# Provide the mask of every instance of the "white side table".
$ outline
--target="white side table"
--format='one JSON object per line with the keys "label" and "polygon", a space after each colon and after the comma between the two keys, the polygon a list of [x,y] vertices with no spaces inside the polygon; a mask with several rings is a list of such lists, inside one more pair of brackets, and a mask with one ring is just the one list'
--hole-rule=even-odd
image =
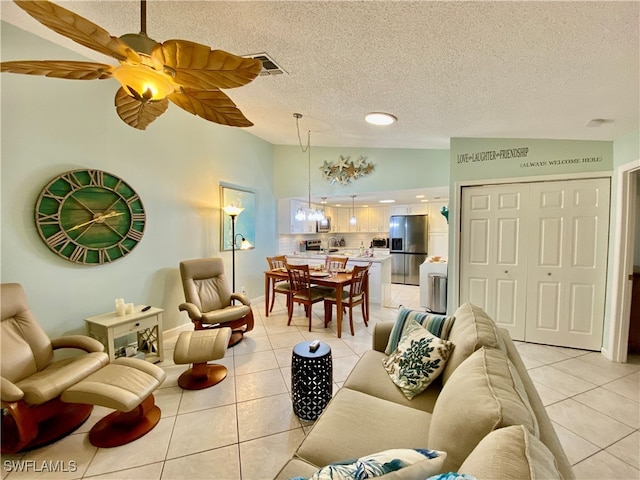
{"label": "white side table", "polygon": [[148,311],[142,312],[143,305],[136,305],[133,313],[117,317],[115,311],[85,318],[90,336],[100,341],[106,348],[111,362],[116,358],[114,340],[137,332],[138,350],[145,352],[145,360],[155,363],[164,360],[162,317],[163,309],[152,307]]}

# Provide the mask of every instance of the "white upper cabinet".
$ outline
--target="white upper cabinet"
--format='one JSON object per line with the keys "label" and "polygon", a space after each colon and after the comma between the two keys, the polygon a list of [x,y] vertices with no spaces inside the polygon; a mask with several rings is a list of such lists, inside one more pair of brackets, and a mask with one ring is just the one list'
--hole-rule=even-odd
{"label": "white upper cabinet", "polygon": [[389,227],[390,207],[369,207],[369,230],[372,232],[389,232]]}
{"label": "white upper cabinet", "polygon": [[391,215],[415,215],[428,214],[429,206],[430,205],[426,202],[422,203],[405,205],[395,205],[391,207]]}
{"label": "white upper cabinet", "polygon": [[294,233],[292,234],[315,233],[316,231],[316,221],[296,220],[295,216],[299,208],[308,206],[307,202],[289,199],[278,199],[278,233],[283,234]]}

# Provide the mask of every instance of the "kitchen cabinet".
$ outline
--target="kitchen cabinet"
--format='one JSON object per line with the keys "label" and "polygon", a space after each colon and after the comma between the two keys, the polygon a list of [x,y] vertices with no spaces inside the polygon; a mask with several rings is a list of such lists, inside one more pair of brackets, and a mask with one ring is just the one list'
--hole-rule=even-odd
{"label": "kitchen cabinet", "polygon": [[391,215],[417,215],[428,214],[429,205],[427,201],[423,203],[404,205],[395,205],[391,207]]}
{"label": "kitchen cabinet", "polygon": [[389,227],[390,207],[369,207],[369,231],[374,232],[389,232]]}
{"label": "kitchen cabinet", "polygon": [[[349,232],[369,232],[369,209],[365,207],[356,207],[353,211],[356,218],[356,223],[354,224],[349,223]],[[351,216],[348,217],[351,219]]]}
{"label": "kitchen cabinet", "polygon": [[343,208],[337,208],[334,210],[338,213],[336,215],[337,219],[336,228],[336,233],[346,233],[350,231],[350,221],[351,209]]}
{"label": "kitchen cabinet", "polygon": [[296,220],[295,215],[299,208],[308,206],[308,203],[299,200],[291,199],[278,199],[278,234],[291,234],[316,233],[316,221]]}

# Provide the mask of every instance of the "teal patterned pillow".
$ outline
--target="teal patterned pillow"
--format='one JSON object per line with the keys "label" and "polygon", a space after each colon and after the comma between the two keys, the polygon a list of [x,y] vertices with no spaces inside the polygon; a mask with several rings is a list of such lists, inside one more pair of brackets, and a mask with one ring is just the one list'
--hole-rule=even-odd
{"label": "teal patterned pillow", "polygon": [[404,331],[412,319],[436,336],[444,340],[448,340],[449,335],[456,317],[443,315],[431,314],[426,312],[408,309],[400,305],[398,312],[398,316],[390,334],[387,346],[384,354],[389,355],[395,351]]}
{"label": "teal patterned pillow", "polygon": [[428,385],[432,382],[441,374],[453,348],[453,343],[442,339],[432,334],[415,321],[411,320],[405,329],[397,348],[392,354],[383,359],[383,365],[389,374],[392,380],[409,400],[426,389]]}
{"label": "teal patterned pillow", "polygon": [[[392,449],[358,458],[359,459],[333,463],[322,468],[312,475],[308,480],[331,480],[368,479],[381,477],[388,478],[396,478],[393,472],[398,472],[398,478],[425,478],[440,471],[446,457],[446,453],[427,449]],[[289,480],[305,480],[301,477],[295,477]]]}
{"label": "teal patterned pillow", "polygon": [[476,480],[476,478],[470,475],[466,474],[462,474],[454,472],[447,472],[449,473],[444,473],[432,476],[425,480]]}

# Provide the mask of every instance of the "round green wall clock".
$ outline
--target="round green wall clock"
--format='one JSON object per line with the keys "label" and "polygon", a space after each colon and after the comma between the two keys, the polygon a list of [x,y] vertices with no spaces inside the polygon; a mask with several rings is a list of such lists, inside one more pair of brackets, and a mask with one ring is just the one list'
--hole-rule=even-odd
{"label": "round green wall clock", "polygon": [[133,250],[141,240],[144,232],[146,219],[144,207],[138,195],[126,182],[114,175],[100,170],[81,169],[66,172],[53,178],[44,188],[38,197],[35,210],[35,220],[38,232],[45,243],[53,252],[71,262],[89,265],[97,265],[112,262],[125,256]]}

